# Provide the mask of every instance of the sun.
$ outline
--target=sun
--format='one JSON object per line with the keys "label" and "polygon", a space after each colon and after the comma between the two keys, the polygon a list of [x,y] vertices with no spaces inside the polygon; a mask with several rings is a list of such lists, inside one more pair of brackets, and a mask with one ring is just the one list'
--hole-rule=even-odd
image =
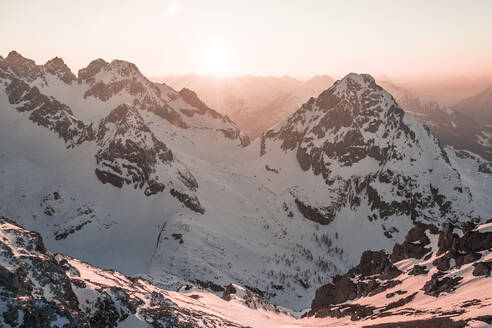
{"label": "sun", "polygon": [[205,49],[204,54],[204,61],[205,69],[206,73],[216,76],[224,76],[230,73],[231,63],[231,53],[227,47],[221,44],[211,44]]}

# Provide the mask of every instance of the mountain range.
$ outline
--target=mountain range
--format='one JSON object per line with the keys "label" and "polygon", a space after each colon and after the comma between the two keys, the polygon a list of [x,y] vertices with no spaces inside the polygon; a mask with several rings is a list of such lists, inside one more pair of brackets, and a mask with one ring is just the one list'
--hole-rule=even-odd
{"label": "mountain range", "polygon": [[[297,311],[312,306],[313,296],[319,288],[358,264],[365,250],[391,249],[419,224],[430,224],[441,227],[450,222],[458,226],[467,222],[484,223],[492,211],[492,168],[490,162],[471,151],[449,147],[433,135],[432,130],[405,112],[398,101],[369,75],[352,73],[321,90],[319,96],[310,98],[291,114],[281,104],[273,115],[288,116],[252,142],[229,117],[211,108],[189,87],[177,91],[163,83],[155,83],[143,76],[135,65],[125,61],[95,59],[75,76],[59,57],[40,65],[13,51],[5,58],[0,58],[0,213],[11,220],[3,222],[5,234],[12,230],[32,236],[26,229],[38,231],[49,249],[66,255],[54,260],[40,245],[35,255],[51,263],[62,286],[77,283],[63,277],[62,271],[80,273],[81,260],[87,262],[86,293],[100,284],[107,296],[87,299],[90,304],[116,298],[126,299],[124,309],[119,307],[118,317],[149,311],[147,323],[164,318],[150,308],[168,303],[175,319],[182,312],[165,301],[167,291],[190,286],[189,291],[198,287],[220,294],[226,299],[237,293],[261,298],[267,310],[290,315],[270,303]],[[139,301],[111,288],[114,284],[100,281],[94,274],[120,280],[119,288],[138,294]],[[272,95],[272,100],[282,97],[293,106],[307,95],[305,86],[292,96]],[[170,300],[177,304],[203,304],[181,294]],[[77,312],[78,295],[67,304],[67,311]],[[134,280],[104,269],[115,269],[128,276],[137,276],[146,280]],[[143,290],[161,295],[147,303]],[[210,317],[217,327],[232,325]],[[320,78],[318,86],[329,82],[327,78]],[[25,246],[18,241],[12,248]],[[92,320],[90,316],[75,319]]]}

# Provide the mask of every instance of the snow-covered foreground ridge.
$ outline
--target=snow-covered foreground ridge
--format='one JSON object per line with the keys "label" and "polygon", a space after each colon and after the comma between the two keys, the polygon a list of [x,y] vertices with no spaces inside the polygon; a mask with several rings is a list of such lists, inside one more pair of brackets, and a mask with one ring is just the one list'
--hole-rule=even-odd
{"label": "snow-covered foreground ridge", "polygon": [[273,303],[297,310],[308,307],[317,288],[355,264],[365,249],[390,249],[418,222],[442,223],[486,219],[492,212],[492,175],[485,169],[489,163],[471,154],[459,154],[450,149],[443,149],[427,128],[404,113],[391,96],[367,75],[349,74],[319,96],[310,100],[284,122],[264,134],[262,138],[248,146],[249,140],[228,118],[207,107],[192,90],[184,89],[178,92],[163,84],[154,83],[145,78],[133,64],[118,59],[109,63],[99,59],[92,62],[75,76],[59,57],[41,66],[13,51],[5,59],[0,57],[0,213],[41,234],[50,249],[70,255],[102,268],[112,268],[129,275],[144,274],[161,287],[176,288],[185,283],[200,285],[220,293],[231,283],[246,286]]}
{"label": "snow-covered foreground ridge", "polygon": [[322,287],[317,293],[311,311],[300,319],[272,305],[253,293],[237,285],[230,285],[221,297],[191,286],[184,286],[177,291],[164,290],[141,278],[131,278],[113,270],[103,270],[63,254],[54,254],[46,249],[39,234],[25,229],[8,219],[0,217],[0,323],[2,327],[225,327],[478,327],[488,327],[487,322],[492,322],[492,300],[490,271],[492,267],[492,223],[476,227],[468,226],[466,232],[455,233],[450,225],[440,232],[434,227],[421,225],[412,230],[402,245],[396,246],[391,257],[385,252],[365,251],[359,265],[343,276],[337,277],[332,284]]}

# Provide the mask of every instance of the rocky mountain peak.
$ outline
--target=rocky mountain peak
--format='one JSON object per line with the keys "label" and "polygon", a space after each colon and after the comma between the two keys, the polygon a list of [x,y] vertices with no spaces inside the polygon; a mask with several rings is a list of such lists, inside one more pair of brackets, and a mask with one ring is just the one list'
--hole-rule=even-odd
{"label": "rocky mountain peak", "polygon": [[109,67],[112,71],[116,71],[120,76],[125,77],[135,76],[137,75],[141,76],[142,74],[139,70],[136,65],[130,62],[122,60],[115,59],[110,63]]}
{"label": "rocky mountain peak", "polygon": [[108,64],[104,59],[98,58],[98,59],[91,61],[87,67],[80,69],[78,73],[78,77],[79,83],[84,81],[88,82],[89,81],[93,81],[95,75],[100,72],[100,70]]}
{"label": "rocky mountain peak", "polygon": [[16,51],[11,51],[5,59],[4,61],[9,67],[13,72],[15,74],[20,77],[30,79],[28,80],[33,80],[41,74],[41,67],[36,65],[36,63],[32,60],[24,57]]}
{"label": "rocky mountain peak", "polygon": [[265,138],[282,139],[282,149],[298,149],[298,157],[301,167],[305,170],[309,169],[312,165],[304,155],[313,155],[312,149],[321,139],[326,144],[324,151],[329,157],[333,157],[346,166],[358,162],[368,156],[378,160],[383,160],[384,152],[390,148],[395,135],[403,133],[413,140],[416,136],[403,122],[404,112],[398,106],[390,94],[376,84],[374,79],[370,75],[350,73],[342,79],[335,82],[333,86],[326,90],[317,98],[312,98],[287,120],[279,129],[266,132]]}
{"label": "rocky mountain peak", "polygon": [[5,60],[10,64],[14,66],[36,66],[35,61],[24,57],[19,53],[14,50],[10,52],[9,53]]}
{"label": "rocky mountain peak", "polygon": [[44,67],[47,72],[57,76],[63,81],[66,83],[69,83],[73,81],[77,80],[76,76],[72,73],[70,69],[65,63],[62,58],[58,57],[55,57],[44,64]]}
{"label": "rocky mountain peak", "polygon": [[127,61],[116,59],[109,63],[104,60],[100,58],[93,61],[85,68],[79,70],[79,82],[91,83],[95,81],[95,76],[99,73],[104,71],[109,72],[110,79],[115,80],[127,79],[133,77],[143,77],[136,65]]}
{"label": "rocky mountain peak", "polygon": [[335,82],[333,87],[340,92],[348,91],[361,90],[365,88],[370,88],[375,89],[376,87],[375,79],[369,74],[365,74],[349,73],[342,79]]}

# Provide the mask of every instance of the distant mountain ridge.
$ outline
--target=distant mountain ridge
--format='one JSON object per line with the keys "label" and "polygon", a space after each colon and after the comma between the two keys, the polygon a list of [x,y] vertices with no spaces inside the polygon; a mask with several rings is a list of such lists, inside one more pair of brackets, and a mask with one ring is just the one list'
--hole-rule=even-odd
{"label": "distant mountain ridge", "polygon": [[[334,80],[325,74],[303,82],[283,77],[249,77],[227,78],[222,79],[196,75],[188,75],[180,77],[171,77],[164,79],[178,88],[189,86],[198,91],[198,93],[207,95],[206,102],[215,104],[215,108],[231,117],[253,139],[257,138],[264,132],[285,119],[310,98],[318,96],[321,92],[333,84]],[[476,95],[464,100],[453,106],[445,106],[435,101],[397,85],[384,75],[375,79],[394,96],[402,108],[414,117],[431,128],[432,132],[446,145],[476,153],[488,160],[492,160],[492,125],[489,121],[492,114],[491,87]],[[245,89],[249,91],[243,93]]]}
{"label": "distant mountain ridge", "polygon": [[220,112],[230,116],[251,139],[255,139],[272,126],[285,119],[311,97],[317,95],[333,84],[334,80],[326,75],[316,76],[306,81],[301,81],[287,76],[279,77],[264,77],[248,76],[232,78],[217,78],[209,76],[201,76],[192,74],[179,77],[168,77],[159,79],[178,89],[186,87],[196,90],[205,101]]}
{"label": "distant mountain ridge", "polygon": [[[408,90],[399,87],[389,81],[381,81],[380,84],[388,90],[395,98],[401,107],[409,114],[428,126],[431,130],[439,139],[443,145],[448,145],[457,149],[470,151],[475,153],[490,161],[492,158],[492,126],[481,120],[478,119],[466,111],[459,111],[454,108],[446,107],[435,101],[422,99],[414,93]],[[492,109],[488,114],[492,116]]]}
{"label": "distant mountain ridge", "polygon": [[485,123],[492,123],[492,85],[481,92],[475,95],[465,99],[459,102],[453,107],[454,109],[470,116],[474,118],[478,121]]}

